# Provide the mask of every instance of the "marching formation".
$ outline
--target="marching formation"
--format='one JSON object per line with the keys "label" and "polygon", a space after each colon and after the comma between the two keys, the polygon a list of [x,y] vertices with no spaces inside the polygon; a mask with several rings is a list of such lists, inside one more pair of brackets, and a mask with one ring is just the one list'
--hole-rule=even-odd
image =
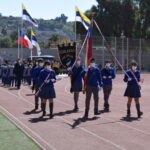
{"label": "marching formation", "polygon": [[[39,59],[34,62],[30,61],[26,62],[22,62],[22,60],[18,59],[15,64],[8,64],[8,62],[0,66],[0,77],[2,86],[7,87],[16,87],[16,89],[20,89],[22,84],[29,84],[33,92],[35,89],[35,106],[34,111],[36,111],[40,108],[42,112],[42,117],[46,116],[46,106],[47,100],[49,103],[49,109],[50,111],[49,116],[51,120],[54,116],[53,114],[54,104],[54,100],[59,91],[55,90],[55,83],[61,79],[59,75],[59,61],[52,62],[48,61],[44,61],[43,59]],[[91,58],[89,62],[89,66],[87,67],[82,66],[81,58],[77,58],[77,60],[72,68],[68,68],[66,72],[70,78],[71,82],[71,86],[70,91],[73,95],[74,101],[74,106],[73,111],[78,113],[79,107],[78,103],[80,94],[82,91],[85,95],[85,111],[84,118],[87,119],[89,114],[91,97],[93,96],[94,102],[94,115],[98,115],[102,112],[99,110],[99,91],[103,90],[104,98],[104,108],[103,112],[110,112],[110,105],[109,100],[111,93],[113,85],[113,81],[116,77],[116,72],[112,65],[111,61],[105,61],[105,68],[98,68],[98,67],[94,58]],[[141,81],[140,72],[137,68],[138,67],[136,62],[132,62],[130,69],[126,71],[124,77],[123,81],[127,83],[127,87],[124,94],[128,98],[127,103],[127,118],[131,117],[131,107],[132,99],[134,99],[138,118],[140,118],[143,114],[140,109],[140,104],[139,99],[141,96],[141,88],[139,82]]]}

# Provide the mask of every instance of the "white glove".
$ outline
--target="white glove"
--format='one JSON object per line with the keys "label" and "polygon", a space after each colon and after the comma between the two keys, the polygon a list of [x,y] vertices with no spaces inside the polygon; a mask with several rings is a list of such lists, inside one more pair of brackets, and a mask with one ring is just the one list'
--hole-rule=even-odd
{"label": "white glove", "polygon": [[66,69],[68,70],[66,71],[71,71],[72,68],[70,67]]}
{"label": "white glove", "polygon": [[87,72],[88,72],[88,68],[84,68],[84,71]]}
{"label": "white glove", "polygon": [[51,81],[49,80],[48,80],[43,81],[47,84]]}
{"label": "white glove", "polygon": [[51,82],[56,82],[56,80],[55,79],[51,79]]}
{"label": "white glove", "polygon": [[108,76],[109,79],[113,78],[111,77],[113,76]]}
{"label": "white glove", "polygon": [[106,79],[106,76],[103,76],[103,79]]}
{"label": "white glove", "polygon": [[133,79],[129,78],[128,77],[128,81],[131,81]]}

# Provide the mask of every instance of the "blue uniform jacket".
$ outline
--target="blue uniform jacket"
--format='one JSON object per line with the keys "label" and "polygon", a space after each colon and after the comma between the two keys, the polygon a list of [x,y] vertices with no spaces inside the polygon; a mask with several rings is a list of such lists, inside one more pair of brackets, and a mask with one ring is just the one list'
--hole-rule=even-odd
{"label": "blue uniform jacket", "polygon": [[[83,75],[84,71],[84,69],[85,68],[81,67],[74,66],[72,70],[72,74],[71,79],[74,79],[76,77],[76,80],[73,82],[76,82],[80,84],[82,84],[82,80],[84,77],[84,73]],[[78,72],[79,68],[81,69],[80,72],[77,77],[76,76]]]}
{"label": "blue uniform jacket", "polygon": [[87,74],[87,84],[88,86],[92,86],[97,87],[98,85],[102,86],[102,82],[101,75],[99,68],[95,67],[96,68],[89,68]]}
{"label": "blue uniform jacket", "polygon": [[41,68],[37,66],[37,67],[34,68],[32,76],[33,78],[33,82],[36,84],[40,83],[39,82],[39,76],[42,69]]}
{"label": "blue uniform jacket", "polygon": [[[131,73],[131,70],[128,70],[126,73],[128,74],[128,76],[125,74],[125,76],[124,76],[124,82],[127,82],[127,85],[134,85],[134,86],[138,86],[138,84],[137,81],[139,82],[140,81],[140,71],[137,70],[137,71],[134,72],[133,71],[134,75]],[[131,78],[131,81],[128,81],[128,76]],[[135,77],[137,78],[137,81],[136,80]],[[134,76],[135,75],[135,77]]]}
{"label": "blue uniform jacket", "polygon": [[39,83],[42,84],[44,83],[48,75],[50,74],[49,78],[47,79],[51,81],[50,82],[44,84],[43,88],[46,88],[44,87],[49,88],[55,87],[54,86],[54,82],[52,82],[51,79],[55,79],[56,81],[56,75],[54,70],[49,71],[45,69],[44,69],[40,72],[39,79]]}
{"label": "blue uniform jacket", "polygon": [[[106,69],[108,68],[103,68],[101,71],[102,79],[103,83],[103,85],[112,85],[112,79],[115,79],[116,75],[115,74],[115,70],[112,68]],[[109,78],[107,77],[111,76],[111,78]],[[107,78],[103,78],[104,76]]]}

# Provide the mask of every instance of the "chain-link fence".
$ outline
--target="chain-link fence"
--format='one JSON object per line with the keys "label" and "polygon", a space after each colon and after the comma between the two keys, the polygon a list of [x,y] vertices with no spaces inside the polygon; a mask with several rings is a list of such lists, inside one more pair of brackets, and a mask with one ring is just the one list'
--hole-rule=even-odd
{"label": "chain-link fence", "polygon": [[[103,67],[105,63],[106,60],[111,60],[116,68],[120,69],[117,63],[112,55],[108,49],[108,44],[115,56],[126,70],[127,69],[131,66],[130,65],[131,61],[133,60],[137,62],[139,66],[139,69],[145,71],[150,71],[150,40],[138,39],[129,38],[123,37],[117,38],[119,37],[106,37],[106,40],[99,36],[95,37],[93,37],[93,58],[94,56],[96,60],[98,65],[101,67]],[[79,40],[78,48],[81,47],[81,44],[85,36],[78,36],[78,42]],[[86,47],[81,56],[83,60],[84,60],[86,53]]]}

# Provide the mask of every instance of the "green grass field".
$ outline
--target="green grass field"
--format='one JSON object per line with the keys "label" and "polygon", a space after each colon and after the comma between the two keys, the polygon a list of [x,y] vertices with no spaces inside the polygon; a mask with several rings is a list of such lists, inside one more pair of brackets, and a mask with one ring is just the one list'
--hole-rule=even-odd
{"label": "green grass field", "polygon": [[23,132],[14,124],[5,116],[1,113],[0,114],[0,150],[41,150],[41,148],[30,138]]}

